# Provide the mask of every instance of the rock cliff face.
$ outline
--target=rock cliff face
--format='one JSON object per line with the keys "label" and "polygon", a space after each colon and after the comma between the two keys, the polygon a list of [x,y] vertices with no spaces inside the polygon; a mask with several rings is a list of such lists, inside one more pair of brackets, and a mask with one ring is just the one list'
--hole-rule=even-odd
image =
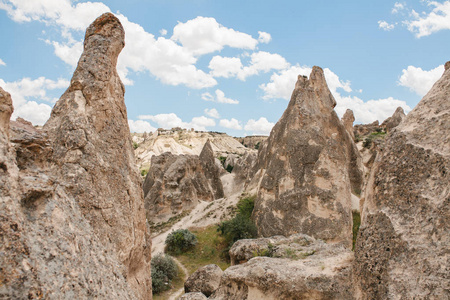
{"label": "rock cliff face", "polygon": [[288,236],[297,233],[304,233],[320,239],[343,243],[350,247],[352,238],[351,190],[360,188],[362,184],[362,170],[361,159],[355,145],[333,109],[336,103],[327,86],[322,68],[314,67],[309,79],[299,76],[288,107],[281,118],[274,127],[267,141],[260,149],[256,166],[261,177],[253,217],[260,235],[271,236],[280,234]]}
{"label": "rock cliff face", "polygon": [[445,299],[450,297],[449,285],[448,248],[450,241],[449,229],[450,219],[450,93],[450,62],[447,62],[443,76],[420,102],[390,134],[386,139],[383,149],[379,154],[373,166],[367,186],[361,227],[355,251],[354,278],[359,297],[363,299]]}
{"label": "rock cliff face", "polygon": [[197,205],[199,200],[204,201],[211,201],[223,197],[223,187],[219,177],[219,169],[216,165],[211,146],[207,141],[202,151],[200,157],[195,155],[175,155],[167,152],[161,155],[152,157],[151,167],[146,177],[144,184],[145,206],[147,213],[147,217],[154,222],[164,222],[176,215],[180,214],[184,211],[192,209]]}
{"label": "rock cliff face", "polygon": [[352,138],[354,141],[355,137],[354,134],[353,123],[355,120],[355,118],[352,110],[348,109],[347,109],[341,120],[345,128]]}
{"label": "rock cliff face", "polygon": [[123,96],[124,89],[115,69],[118,56],[124,45],[124,31],[118,19],[108,12],[96,19],[86,31],[84,50],[68,89],[54,107],[50,119],[41,132],[22,119],[12,123],[11,141],[14,148],[9,145],[7,135],[7,121],[11,110],[7,95],[1,90],[2,98],[1,112],[2,170],[1,179],[6,188],[2,188],[1,208],[2,252],[2,269],[1,295],[7,298],[95,298],[152,299],[150,266],[151,244],[145,218],[142,188],[134,160]]}
{"label": "rock cliff face", "polygon": [[381,127],[385,129],[386,132],[390,132],[391,130],[399,125],[404,118],[406,116],[402,107],[398,107],[392,116],[386,119],[381,125]]}
{"label": "rock cliff face", "polygon": [[210,140],[207,140],[199,156],[200,161],[203,166],[205,170],[205,175],[209,182],[212,189],[214,193],[214,199],[224,198],[224,193],[222,183],[220,179],[220,169],[216,164],[214,152],[211,145]]}

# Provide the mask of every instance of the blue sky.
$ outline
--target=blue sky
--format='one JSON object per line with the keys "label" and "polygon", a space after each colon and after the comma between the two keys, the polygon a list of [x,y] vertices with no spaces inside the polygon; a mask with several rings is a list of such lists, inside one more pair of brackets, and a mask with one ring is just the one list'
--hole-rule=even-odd
{"label": "blue sky", "polygon": [[0,86],[12,94],[15,110],[13,119],[19,116],[41,125],[46,121],[55,102],[67,87],[81,52],[85,28],[101,13],[111,11],[119,17],[126,31],[126,45],[119,58],[118,71],[126,87],[125,97],[131,131],[150,131],[160,127],[169,128],[177,126],[223,132],[236,136],[256,134],[268,134],[287,106],[297,75],[309,75],[312,66],[317,65],[324,68],[328,84],[338,103],[336,110],[341,117],[348,107],[354,111],[357,123],[367,123],[389,117],[399,105],[407,111],[413,108],[444,71],[443,64],[450,59],[450,1],[263,1],[171,0],[149,1],[136,0],[118,1],[24,0],[0,0],[0,32],[2,39],[0,50]]}

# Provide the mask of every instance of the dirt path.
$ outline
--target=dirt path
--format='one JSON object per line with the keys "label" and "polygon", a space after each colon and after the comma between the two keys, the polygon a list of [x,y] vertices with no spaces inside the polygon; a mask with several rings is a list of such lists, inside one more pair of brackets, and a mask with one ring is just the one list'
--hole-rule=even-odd
{"label": "dirt path", "polygon": [[[184,273],[183,281],[185,282],[187,280],[188,276],[188,271],[181,262],[174,257],[172,257],[173,259],[182,270]],[[183,287],[178,290],[173,292],[169,297],[168,300],[175,300],[179,298],[184,292],[184,287]]]}

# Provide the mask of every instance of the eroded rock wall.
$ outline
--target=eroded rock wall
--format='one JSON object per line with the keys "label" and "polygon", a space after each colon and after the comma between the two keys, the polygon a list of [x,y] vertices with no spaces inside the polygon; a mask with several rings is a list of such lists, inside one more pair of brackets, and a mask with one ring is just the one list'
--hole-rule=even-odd
{"label": "eroded rock wall", "polygon": [[450,219],[450,102],[450,62],[447,62],[443,76],[420,102],[388,136],[374,163],[366,189],[360,233],[357,239],[355,251],[354,278],[357,289],[361,299],[445,299],[450,297],[449,257],[448,248],[450,241],[449,229]]}

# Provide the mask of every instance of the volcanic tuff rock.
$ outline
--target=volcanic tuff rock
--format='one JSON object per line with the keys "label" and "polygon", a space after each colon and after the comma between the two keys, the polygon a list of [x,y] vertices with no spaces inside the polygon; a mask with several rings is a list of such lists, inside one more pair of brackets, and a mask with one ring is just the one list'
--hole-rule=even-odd
{"label": "volcanic tuff rock", "polygon": [[160,155],[152,157],[151,167],[146,177],[144,184],[145,205],[148,219],[154,222],[165,222],[170,218],[183,212],[192,209],[198,204],[198,200],[209,201],[223,197],[223,187],[219,177],[219,169],[216,165],[211,146],[208,142],[205,145],[200,157],[195,155],[175,155],[167,152]]}
{"label": "volcanic tuff rock", "polygon": [[203,148],[199,156],[200,161],[205,169],[205,175],[208,179],[212,188],[216,199],[224,197],[223,187],[220,178],[220,170],[216,163],[214,152],[211,145],[209,138]]}
{"label": "volcanic tuff rock", "polygon": [[203,293],[197,292],[193,292],[185,294],[180,297],[180,300],[204,300],[208,299]]}
{"label": "volcanic tuff rock", "polygon": [[202,267],[197,270],[192,274],[189,277],[186,281],[184,285],[185,291],[186,293],[193,292],[202,292],[205,296],[209,297],[219,286],[221,277],[223,273],[220,267],[214,264],[210,264]]}
{"label": "volcanic tuff rock", "polygon": [[[243,240],[237,241],[230,252],[242,257],[253,251],[254,258],[243,264],[232,266],[225,270],[219,287],[209,299],[261,299],[352,299],[351,275],[350,275],[353,253],[341,245],[332,245],[305,235],[298,234],[287,238],[279,236],[267,239]],[[259,255],[270,255],[274,257],[264,257]],[[256,249],[251,245],[261,245]]]}
{"label": "volcanic tuff rock", "polygon": [[354,278],[359,297],[363,299],[448,299],[450,295],[450,276],[448,246],[450,242],[450,145],[450,62],[447,62],[444,74],[420,102],[390,134],[386,139],[383,149],[379,154],[373,166],[367,186],[360,233],[357,239],[355,251]]}
{"label": "volcanic tuff rock", "polygon": [[398,107],[392,116],[386,119],[381,125],[382,128],[386,128],[385,129],[386,132],[390,132],[391,130],[399,125],[404,118],[406,116],[402,107]]}
{"label": "volcanic tuff rock", "polygon": [[355,139],[353,127],[353,123],[355,120],[355,118],[352,110],[348,109],[347,109],[344,115],[343,114],[342,122],[345,128],[352,138],[353,140]]}
{"label": "volcanic tuff rock", "polygon": [[[90,223],[85,218],[77,202],[67,187],[67,183],[54,166],[52,159],[53,150],[45,133],[36,129],[29,123],[19,118],[17,122],[9,123],[12,107],[9,95],[0,88],[0,120],[8,122],[2,122],[0,126],[0,199],[0,262],[1,270],[0,299],[80,299],[93,298],[116,299],[135,299],[135,295],[122,275],[123,266],[117,258],[115,250],[110,244],[100,240]],[[8,135],[8,127],[12,129]]]}
{"label": "volcanic tuff rock", "polygon": [[236,138],[241,144],[248,148],[257,150],[262,144],[263,143],[267,140],[268,136],[255,135],[253,136],[249,136]]}
{"label": "volcanic tuff rock", "polygon": [[53,150],[52,157],[59,172],[59,178],[66,178],[66,191],[78,204],[84,216],[89,222],[102,243],[112,243],[120,261],[125,267],[123,274],[139,299],[151,298],[151,280],[150,269],[151,241],[145,214],[141,179],[136,169],[133,149],[129,132],[124,96],[125,89],[116,71],[117,58],[124,45],[124,30],[119,20],[112,13],[106,13],[95,20],[86,30],[84,49],[68,88],[53,108],[50,119],[44,126],[44,131],[48,134]]}
{"label": "volcanic tuff rock", "polygon": [[260,235],[271,236],[280,234],[288,236],[297,233],[304,233],[314,237],[337,242],[342,242],[350,248],[352,239],[351,190],[361,190],[362,180],[362,163],[358,150],[333,109],[336,103],[327,86],[322,68],[314,67],[309,80],[305,77],[299,76],[288,107],[281,118],[274,127],[267,141],[260,149],[256,167],[261,178],[252,218],[254,219]]}
{"label": "volcanic tuff rock", "polygon": [[364,124],[354,125],[354,135],[357,136],[363,136],[371,133],[377,131],[380,127],[379,121],[377,120],[369,124]]}

